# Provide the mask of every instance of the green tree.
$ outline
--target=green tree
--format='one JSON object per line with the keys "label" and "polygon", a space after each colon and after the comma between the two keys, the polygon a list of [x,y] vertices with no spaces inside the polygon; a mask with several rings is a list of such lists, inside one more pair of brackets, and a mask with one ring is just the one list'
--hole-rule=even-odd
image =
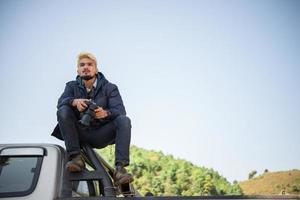
{"label": "green tree", "polygon": [[213,181],[212,178],[210,174],[209,174],[207,175],[206,175],[204,183],[203,194],[206,195],[212,195],[216,194],[216,189],[214,183],[213,185]]}
{"label": "green tree", "polygon": [[248,179],[252,179],[257,173],[257,172],[258,171],[254,170],[253,171],[249,173],[248,178]]}

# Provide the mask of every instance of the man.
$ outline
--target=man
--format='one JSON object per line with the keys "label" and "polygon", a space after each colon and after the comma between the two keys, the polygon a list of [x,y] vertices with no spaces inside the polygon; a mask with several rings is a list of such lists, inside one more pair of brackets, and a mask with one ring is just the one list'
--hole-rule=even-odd
{"label": "man", "polygon": [[[126,115],[125,108],[117,86],[108,81],[101,72],[98,72],[97,61],[94,55],[87,53],[80,53],[78,57],[77,66],[77,71],[78,75],[75,80],[67,83],[63,92],[58,101],[57,110],[57,117],[58,123],[51,135],[64,140],[69,159],[66,165],[67,170],[71,172],[79,172],[83,170],[85,166],[84,160],[80,154],[80,144],[84,143],[88,143],[94,148],[102,148],[110,144],[115,143],[115,162],[116,168],[114,178],[117,183],[122,184],[133,181],[133,176],[126,171],[125,167],[129,165],[129,150],[131,135],[131,124],[130,120]],[[80,118],[86,110],[90,101],[96,102],[97,107],[94,111],[94,117],[87,128],[79,123]]]}

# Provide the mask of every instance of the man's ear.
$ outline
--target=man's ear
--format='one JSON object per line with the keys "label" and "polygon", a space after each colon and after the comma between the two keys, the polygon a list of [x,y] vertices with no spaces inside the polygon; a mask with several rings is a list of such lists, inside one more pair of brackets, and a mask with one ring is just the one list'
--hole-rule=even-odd
{"label": "man's ear", "polygon": [[77,73],[79,76],[79,68],[77,66]]}

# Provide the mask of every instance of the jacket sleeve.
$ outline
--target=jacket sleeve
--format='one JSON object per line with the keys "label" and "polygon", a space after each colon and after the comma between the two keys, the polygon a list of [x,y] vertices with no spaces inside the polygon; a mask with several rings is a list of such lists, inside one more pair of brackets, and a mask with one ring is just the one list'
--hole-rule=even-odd
{"label": "jacket sleeve", "polygon": [[108,105],[108,110],[110,113],[108,117],[109,119],[113,119],[120,115],[126,115],[126,111],[124,106],[123,103],[122,99],[117,86],[113,84],[111,84],[111,86],[109,90],[109,93],[107,97]]}
{"label": "jacket sleeve", "polygon": [[64,91],[58,100],[57,108],[59,108],[64,105],[70,105],[71,107],[72,101],[75,99],[74,95],[74,91],[72,86],[69,81],[69,83],[66,84]]}

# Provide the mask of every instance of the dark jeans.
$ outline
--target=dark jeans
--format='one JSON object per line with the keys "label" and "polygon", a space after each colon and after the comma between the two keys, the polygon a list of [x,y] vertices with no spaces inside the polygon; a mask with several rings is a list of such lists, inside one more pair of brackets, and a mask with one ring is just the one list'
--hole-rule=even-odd
{"label": "dark jeans", "polygon": [[86,143],[90,144],[94,148],[103,148],[110,144],[115,143],[115,163],[121,163],[126,166],[129,165],[129,151],[131,135],[131,122],[129,118],[125,115],[121,115],[109,122],[101,126],[90,127],[86,128],[79,125],[78,120],[79,118],[74,110],[69,106],[61,106],[57,112],[58,124],[64,140],[67,152],[69,156],[80,153],[80,144]]}

